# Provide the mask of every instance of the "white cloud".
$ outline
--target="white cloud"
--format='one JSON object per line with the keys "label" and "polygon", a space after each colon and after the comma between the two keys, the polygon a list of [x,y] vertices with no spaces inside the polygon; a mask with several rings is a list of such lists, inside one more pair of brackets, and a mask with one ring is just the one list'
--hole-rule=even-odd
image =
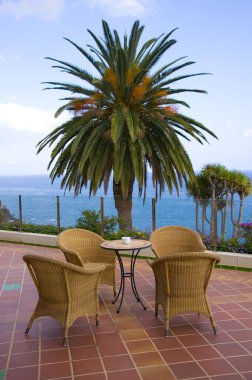
{"label": "white cloud", "polygon": [[155,11],[157,7],[155,4],[156,0],[90,0],[83,0],[85,4],[91,8],[101,7],[101,8],[112,16],[129,16],[138,17],[149,11]]}
{"label": "white cloud", "polygon": [[12,103],[2,104],[0,102],[0,132],[3,127],[6,131],[6,128],[21,131],[31,132],[37,134],[42,132],[46,133],[49,132],[63,122],[67,120],[66,114],[56,119],[54,117],[54,111],[50,111],[37,108],[28,107],[23,105]]}
{"label": "white cloud", "polygon": [[50,111],[26,106],[10,102],[5,104],[0,103],[0,150],[1,154],[0,159],[0,175],[16,175],[45,174],[50,157],[51,149],[45,148],[41,153],[37,155],[37,143],[55,128],[68,119],[67,113],[55,119],[54,116],[54,111]]}
{"label": "white cloud", "polygon": [[0,62],[5,62],[5,59],[3,55],[1,53],[0,55]]}
{"label": "white cloud", "polygon": [[243,136],[246,137],[252,137],[252,129],[247,129],[243,132]]}
{"label": "white cloud", "polygon": [[64,0],[3,0],[0,4],[0,14],[5,13],[14,15],[18,19],[27,16],[37,16],[42,19],[50,20],[54,20],[58,18],[62,13],[64,9]]}

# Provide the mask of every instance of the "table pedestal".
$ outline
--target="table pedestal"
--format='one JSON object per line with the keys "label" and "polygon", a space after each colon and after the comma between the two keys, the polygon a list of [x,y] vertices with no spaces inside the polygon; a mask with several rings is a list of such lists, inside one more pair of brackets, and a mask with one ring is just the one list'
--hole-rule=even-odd
{"label": "table pedestal", "polygon": [[125,284],[125,278],[129,277],[130,278],[132,290],[137,302],[140,302],[144,309],[146,311],[146,307],[141,300],[136,287],[134,273],[135,269],[135,265],[137,257],[140,251],[140,249],[133,249],[131,255],[130,271],[129,272],[125,272],[123,263],[122,258],[119,252],[119,250],[115,250],[116,255],[120,266],[121,276],[121,278],[119,290],[116,297],[115,298],[112,302],[114,305],[120,296],[121,295],[120,303],[118,309],[117,308],[117,313],[119,313],[123,300],[124,296]]}

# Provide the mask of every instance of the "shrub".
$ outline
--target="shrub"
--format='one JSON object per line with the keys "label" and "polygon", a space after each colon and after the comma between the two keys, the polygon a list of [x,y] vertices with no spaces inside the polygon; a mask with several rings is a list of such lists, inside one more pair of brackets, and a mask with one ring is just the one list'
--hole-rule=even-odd
{"label": "shrub", "polygon": [[244,244],[241,243],[239,238],[232,238],[234,237],[227,239],[221,239],[219,243],[218,244],[218,250],[220,251],[233,252],[242,253],[246,253],[247,251],[244,245]]}
{"label": "shrub", "polygon": [[[31,223],[23,223],[22,226],[22,232],[35,233],[46,234],[53,235],[57,235],[58,233],[58,229],[56,226],[50,225],[39,225]],[[2,230],[15,231],[19,231],[20,229],[20,225],[18,221],[7,223],[2,223],[0,227]],[[59,230],[64,231],[64,227]]]}
{"label": "shrub", "polygon": [[[76,222],[75,227],[89,230],[99,234],[101,233],[101,224],[100,211],[96,212],[95,210],[85,210],[83,211],[82,212],[82,216],[76,220]],[[116,228],[118,224],[118,218],[114,216],[110,216],[112,217],[104,217],[104,237],[107,239],[111,237],[116,231]]]}
{"label": "shrub", "polygon": [[148,240],[150,236],[150,232],[146,231],[147,232],[139,231],[135,228],[132,230],[119,230],[112,234],[110,237],[111,240],[115,240],[120,239],[124,236],[129,236],[134,239],[143,239]]}
{"label": "shrub", "polygon": [[217,240],[217,244],[216,247],[214,246],[212,237],[208,236],[202,235],[202,239],[207,249],[212,250],[212,249],[216,248],[217,251],[232,252],[244,253],[252,253],[252,251],[250,252],[248,250],[244,243],[240,243],[240,237],[239,237],[224,239]]}
{"label": "shrub", "polygon": [[[129,236],[136,239],[148,239],[151,233],[139,231],[135,228],[132,230],[116,230],[118,223],[118,218],[114,216],[110,217],[104,217],[104,235],[105,239],[110,240],[115,240],[120,239],[124,236]],[[84,210],[81,217],[77,219],[75,227],[79,228],[83,228],[94,232],[100,235],[101,231],[101,224],[100,213],[93,210]]]}
{"label": "shrub", "polygon": [[252,223],[250,222],[246,223],[243,223],[238,226],[239,230],[239,233],[240,237],[244,239],[244,243],[243,244],[245,248],[248,253],[252,253]]}

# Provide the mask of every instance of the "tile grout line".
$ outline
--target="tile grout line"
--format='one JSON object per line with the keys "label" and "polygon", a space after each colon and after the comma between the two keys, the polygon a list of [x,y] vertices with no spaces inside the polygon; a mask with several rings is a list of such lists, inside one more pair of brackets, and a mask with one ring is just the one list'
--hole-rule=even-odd
{"label": "tile grout line", "polygon": [[[73,362],[72,358],[71,351],[69,343],[69,341],[67,343],[67,348],[69,361],[71,374],[71,379],[73,380],[75,379],[73,366]],[[67,338],[69,339],[69,337]]]}
{"label": "tile grout line", "polygon": [[42,349],[42,324],[40,320],[39,322],[39,342],[38,340],[39,348],[38,346],[39,351],[38,366],[38,380],[40,380],[41,376],[41,361],[42,351],[41,353]]}
{"label": "tile grout line", "polygon": [[[225,356],[223,356],[218,350],[218,352],[223,360],[224,359],[227,363],[231,365],[231,367],[236,371],[234,372],[240,374],[238,370],[229,362]],[[204,370],[200,364],[201,360],[196,360],[195,358],[194,360],[200,367],[205,373],[207,373],[206,370]],[[216,349],[212,343],[210,342],[208,342],[208,346],[209,344],[215,351]],[[202,359],[202,361],[205,360],[215,360],[219,358],[213,358],[211,359]],[[206,339],[202,333],[200,332],[199,331],[200,336],[201,336],[205,339]],[[188,351],[186,347],[182,342],[180,342],[185,348]],[[228,373],[224,375],[227,375],[231,373]],[[224,331],[226,333],[222,328],[221,331]],[[183,379],[186,380],[190,380],[188,379]],[[208,373],[207,376],[209,376]],[[246,380],[244,377],[243,378]],[[193,347],[192,345],[191,347]],[[214,374],[213,376],[215,376]],[[189,353],[190,355],[190,352]],[[211,376],[210,377],[211,379]]]}
{"label": "tile grout line", "polygon": [[[106,380],[108,380],[107,373],[102,357],[100,353],[100,351],[97,345],[97,343],[96,345],[97,349],[100,361],[101,361],[101,363],[103,370]],[[87,317],[88,321],[88,322],[92,335],[93,338],[95,343],[96,343],[96,341],[95,335],[91,325],[90,319],[88,318]],[[100,315],[99,316],[100,318]]]}
{"label": "tile grout line", "polygon": [[[206,371],[200,364],[200,360],[196,360],[193,356],[188,349],[188,347],[183,344],[184,343],[180,341],[179,336],[177,337],[176,335],[176,337],[182,345],[182,346],[190,356],[192,359],[192,361],[196,363],[206,375],[207,377],[209,376]],[[205,340],[206,340],[206,345],[211,345],[212,348],[214,348],[212,344],[213,343],[208,342],[204,336],[200,331],[196,329],[190,321],[187,321],[188,325],[195,329],[195,334],[185,334],[180,336],[186,336],[198,334]],[[225,359],[226,361],[226,358],[222,356],[222,355],[220,352],[221,357]],[[192,378],[187,378],[183,380],[188,380]],[[235,367],[231,366],[236,370],[234,371],[237,371]],[[176,377],[172,370],[170,369],[174,375]],[[177,364],[175,363],[170,363],[173,364]],[[193,347],[195,346],[191,346],[189,347]],[[207,359],[204,359],[204,360],[208,360]],[[211,360],[212,359],[208,359],[209,360]],[[222,332],[222,329],[221,330]],[[203,344],[202,345],[203,347]]]}
{"label": "tile grout line", "polygon": [[[9,369],[9,366],[11,358],[11,353],[14,341],[14,337],[15,333],[16,324],[18,316],[18,310],[20,302],[23,285],[25,270],[25,268],[23,268],[23,275],[21,284],[21,288],[19,290],[19,296],[18,298],[16,311],[15,320],[13,324],[13,327],[11,340],[10,345],[7,362],[6,361],[6,365],[5,372],[6,370],[5,376],[5,378],[7,374]],[[7,272],[5,282],[6,280],[9,272],[10,272],[12,264],[14,260],[15,256],[15,250],[13,250],[13,253],[11,261]],[[0,297],[2,294],[1,292]]]}
{"label": "tile grout line", "polygon": [[[119,331],[116,325],[115,325],[116,329],[117,330],[123,344],[133,364],[135,369],[137,372],[141,380],[142,378],[142,377],[138,370],[137,366],[136,366],[134,361],[123,338],[121,335],[120,330]],[[106,304],[105,302],[105,304],[111,318],[112,319],[114,324],[115,324],[114,319],[113,318],[111,313]],[[107,378],[107,370],[106,372],[106,380]],[[127,303],[124,298],[124,302],[126,302],[126,305]],[[100,353],[99,349],[98,347],[99,355]],[[101,295],[102,301],[103,299]],[[120,270],[119,267],[118,270]],[[113,354],[112,356],[114,356]]]}

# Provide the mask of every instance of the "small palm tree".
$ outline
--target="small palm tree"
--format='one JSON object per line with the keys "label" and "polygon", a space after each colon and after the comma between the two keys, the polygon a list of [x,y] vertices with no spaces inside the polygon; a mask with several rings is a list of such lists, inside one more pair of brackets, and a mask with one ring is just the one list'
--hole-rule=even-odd
{"label": "small palm tree", "polygon": [[[187,195],[195,200],[195,204],[196,210],[195,208],[196,218],[196,228],[197,232],[204,234],[205,234],[205,221],[209,222],[206,213],[207,207],[211,198],[211,185],[208,180],[208,178],[207,178],[200,173],[200,174],[196,175],[195,177],[195,181],[191,182],[190,180],[187,184]],[[199,209],[200,205],[202,210],[201,226],[202,225],[201,229],[200,231],[199,224]]]}
{"label": "small palm tree", "polygon": [[139,189],[139,195],[146,194],[147,176],[148,167],[152,168],[152,179],[158,195],[163,192],[166,184],[170,192],[175,188],[177,193],[185,180],[193,180],[194,173],[190,159],[180,140],[193,138],[202,144],[206,139],[204,132],[216,137],[212,132],[200,123],[178,111],[177,106],[190,106],[182,100],[176,100],[173,95],[187,92],[206,93],[202,90],[194,89],[174,88],[173,84],[183,79],[206,73],[184,75],[176,74],[182,69],[193,64],[193,61],[183,61],[184,57],[175,60],[154,71],[154,67],[164,53],[177,42],[170,37],[174,31],[156,38],[152,38],[140,46],[140,39],[144,28],[137,20],[133,25],[129,38],[126,34],[121,41],[116,30],[111,31],[107,23],[102,21],[104,38],[99,38],[92,32],[88,30],[97,46],[89,46],[90,53],[72,41],[66,38],[96,70],[97,75],[92,75],[85,69],[65,61],[46,57],[55,63],[55,67],[77,79],[79,83],[46,82],[50,89],[59,89],[70,93],[69,97],[64,98],[65,104],[57,110],[56,117],[65,110],[73,112],[73,117],[58,127],[38,143],[38,152],[49,146],[55,144],[48,167],[52,181],[62,176],[61,186],[69,190],[73,188],[76,195],[80,193],[83,187],[89,186],[90,194],[94,194],[102,184],[106,193],[111,175],[113,172],[113,192],[118,215],[124,221],[120,228],[131,227],[131,217],[133,185],[136,179]]}
{"label": "small palm tree", "polygon": [[[229,188],[229,191],[231,195],[231,220],[233,227],[233,237],[235,236],[237,231],[237,227],[242,221],[244,202],[245,197],[246,197],[251,194],[251,189],[252,191],[250,178],[240,171],[234,170],[230,172],[230,176],[228,184]],[[240,201],[239,206],[238,217],[239,218],[235,219],[234,212],[234,199],[235,193],[238,194]]]}
{"label": "small palm tree", "polygon": [[[223,165],[217,164],[206,164],[202,170],[201,174],[208,179],[211,187],[212,194],[211,196],[212,200],[211,223],[211,234],[215,245],[217,241],[217,219],[218,203],[218,199],[222,198],[225,191],[224,184],[224,180],[228,175],[228,171]],[[219,208],[222,204],[222,208],[224,207],[223,203],[219,202]]]}

